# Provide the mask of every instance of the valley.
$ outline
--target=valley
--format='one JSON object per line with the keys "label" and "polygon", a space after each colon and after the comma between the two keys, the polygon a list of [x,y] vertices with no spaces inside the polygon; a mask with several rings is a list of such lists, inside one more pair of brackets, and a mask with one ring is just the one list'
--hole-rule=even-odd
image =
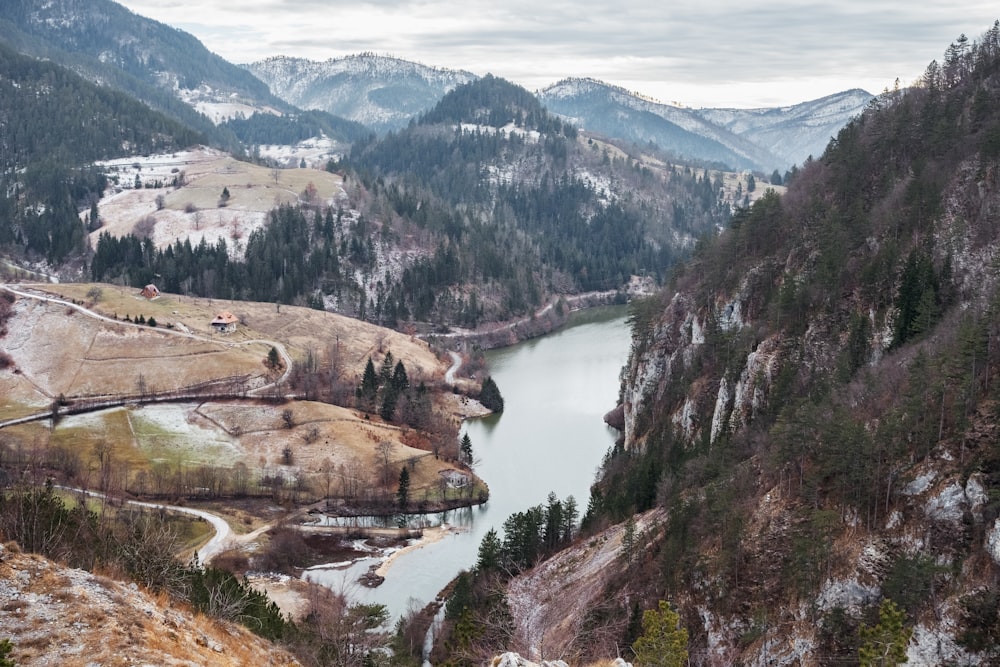
{"label": "valley", "polygon": [[[0,664],[277,664],[309,667],[765,665],[991,665],[1000,660],[1000,344],[1000,21],[975,40],[961,35],[914,81],[873,95],[856,87],[781,107],[693,109],[582,75],[531,91],[500,76],[433,67],[370,52],[323,60],[278,56],[239,66],[213,54],[191,34],[132,13],[111,0],[13,0],[0,9]],[[731,76],[738,89],[756,62],[744,58]]]}

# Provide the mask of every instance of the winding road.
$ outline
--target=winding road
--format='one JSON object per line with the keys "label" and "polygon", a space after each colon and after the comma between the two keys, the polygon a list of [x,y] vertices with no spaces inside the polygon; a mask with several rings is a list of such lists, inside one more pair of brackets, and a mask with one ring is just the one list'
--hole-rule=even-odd
{"label": "winding road", "polygon": [[[204,566],[220,553],[231,546],[234,536],[231,528],[225,519],[209,512],[192,508],[140,501],[122,500],[126,504],[136,507],[182,513],[192,515],[207,521],[213,528],[215,533],[211,539],[196,552],[198,563]],[[111,501],[116,501],[103,493],[79,488],[56,485],[58,489],[81,495],[85,498],[93,497]],[[271,526],[266,526],[243,538],[256,535]]]}
{"label": "winding road", "polygon": [[456,381],[456,374],[463,364],[463,359],[457,352],[449,350],[448,353],[452,359],[452,363],[445,373],[445,382],[450,385],[454,385]]}

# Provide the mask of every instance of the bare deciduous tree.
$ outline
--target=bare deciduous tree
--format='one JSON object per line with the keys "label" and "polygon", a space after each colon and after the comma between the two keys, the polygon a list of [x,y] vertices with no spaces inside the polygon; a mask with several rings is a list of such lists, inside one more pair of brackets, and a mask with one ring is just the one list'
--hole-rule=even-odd
{"label": "bare deciduous tree", "polygon": [[381,481],[383,488],[388,488],[394,478],[391,454],[393,446],[392,442],[383,440],[378,443],[376,447],[376,466],[380,473]]}

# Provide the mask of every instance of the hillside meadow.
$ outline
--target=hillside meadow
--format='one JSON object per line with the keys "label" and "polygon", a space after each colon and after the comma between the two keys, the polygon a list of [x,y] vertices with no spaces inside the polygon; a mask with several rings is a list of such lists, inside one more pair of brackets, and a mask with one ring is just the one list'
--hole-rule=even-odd
{"label": "hillside meadow", "polygon": [[[436,392],[437,411],[460,411],[463,403],[449,391],[441,392],[445,365],[426,344],[416,338],[322,311],[268,304],[198,299],[169,294],[146,300],[131,288],[96,284],[19,285],[18,289],[85,305],[97,318],[64,304],[19,297],[0,344],[14,364],[1,372],[0,420],[48,412],[60,397],[69,404],[83,397],[126,398],[110,408],[9,426],[0,431],[0,442],[19,456],[52,460],[71,481],[86,486],[160,496],[260,494],[303,500],[330,495],[366,502],[384,501],[395,493],[401,466],[409,467],[412,502],[430,502],[468,492],[452,488],[460,467],[436,456],[443,433],[427,433],[353,409],[314,401],[235,396],[231,399],[147,404],[136,401],[137,395],[175,391],[225,378],[246,378],[238,384],[222,382],[218,387],[268,389],[268,384],[285,377],[287,368],[267,364],[272,346],[281,346],[296,365],[311,357],[322,363],[340,363],[348,383],[356,384],[369,357],[378,365],[388,352],[405,364],[412,383],[424,382]],[[223,309],[235,313],[241,322],[232,334],[215,333],[209,322]],[[156,328],[132,323],[140,317],[157,320]]]}

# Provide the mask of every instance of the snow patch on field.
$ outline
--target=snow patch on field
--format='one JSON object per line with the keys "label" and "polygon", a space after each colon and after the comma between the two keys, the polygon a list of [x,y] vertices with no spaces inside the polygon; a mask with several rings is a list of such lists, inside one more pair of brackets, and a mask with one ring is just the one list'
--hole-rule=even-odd
{"label": "snow patch on field", "polygon": [[258,147],[260,156],[289,167],[299,166],[304,159],[307,165],[314,168],[323,168],[329,159],[338,159],[342,157],[347,147],[339,142],[324,135],[324,136],[310,138],[294,145],[262,145]]}
{"label": "snow patch on field", "polygon": [[243,458],[246,453],[226,433],[198,414],[196,404],[180,403],[143,406],[130,411],[130,420],[140,446],[158,449],[165,453],[169,451],[181,452],[191,457],[209,462],[230,461]]}

